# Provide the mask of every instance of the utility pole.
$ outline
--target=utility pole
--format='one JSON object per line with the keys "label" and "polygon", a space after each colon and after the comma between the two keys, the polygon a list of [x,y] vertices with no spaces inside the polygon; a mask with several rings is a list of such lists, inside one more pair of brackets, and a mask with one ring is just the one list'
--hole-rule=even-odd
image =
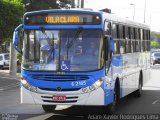
{"label": "utility pole", "polygon": [[16,62],[17,58],[16,55],[17,57],[16,52],[16,51],[13,46],[11,41],[10,46],[10,59],[9,70],[9,74],[15,76],[17,72],[17,60]]}
{"label": "utility pole", "polygon": [[146,0],[145,0],[144,7],[144,23],[145,23],[146,11]]}
{"label": "utility pole", "polygon": [[135,4],[131,3],[130,5],[134,7],[133,12],[134,10],[133,15],[133,21],[135,17]]}
{"label": "utility pole", "polygon": [[84,8],[84,0],[81,0],[81,8]]}

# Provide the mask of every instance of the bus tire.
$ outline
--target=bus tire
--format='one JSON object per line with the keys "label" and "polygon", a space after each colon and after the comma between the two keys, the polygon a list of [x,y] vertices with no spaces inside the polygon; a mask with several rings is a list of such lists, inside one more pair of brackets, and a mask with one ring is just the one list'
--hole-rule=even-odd
{"label": "bus tire", "polygon": [[140,74],[139,79],[138,91],[137,89],[134,94],[136,98],[137,97],[141,97],[142,93],[142,80],[143,82],[142,78],[143,80],[142,74]]}
{"label": "bus tire", "polygon": [[42,105],[43,110],[46,112],[51,113],[55,111],[56,105]]}
{"label": "bus tire", "polygon": [[116,112],[118,103],[119,101],[119,90],[117,85],[118,85],[117,83],[114,89],[113,102],[107,106],[107,112],[108,114],[112,114]]}

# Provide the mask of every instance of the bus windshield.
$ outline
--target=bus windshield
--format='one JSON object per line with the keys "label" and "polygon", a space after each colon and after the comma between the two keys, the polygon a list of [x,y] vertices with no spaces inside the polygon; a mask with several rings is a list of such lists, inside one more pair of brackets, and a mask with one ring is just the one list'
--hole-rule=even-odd
{"label": "bus windshield", "polygon": [[47,71],[88,71],[100,69],[102,66],[99,61],[101,55],[100,46],[100,42],[103,41],[102,38],[102,31],[100,30],[87,30],[78,29],[74,30],[31,30],[25,31],[24,41],[23,48],[24,48],[23,53],[23,60],[22,65],[24,69],[34,70]]}

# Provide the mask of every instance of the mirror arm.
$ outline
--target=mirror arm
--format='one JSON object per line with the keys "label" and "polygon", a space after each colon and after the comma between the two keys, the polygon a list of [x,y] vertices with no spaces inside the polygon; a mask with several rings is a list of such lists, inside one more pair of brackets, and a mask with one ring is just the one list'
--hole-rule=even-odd
{"label": "mirror arm", "polygon": [[14,48],[20,53],[22,54],[22,50],[19,48],[18,47],[18,37],[17,39],[18,35],[18,30],[21,28],[23,28],[23,24],[21,24],[14,30],[13,39],[13,43],[12,43]]}
{"label": "mirror arm", "polygon": [[23,24],[20,24],[17,28],[16,27],[14,32],[18,31],[20,28],[23,28]]}

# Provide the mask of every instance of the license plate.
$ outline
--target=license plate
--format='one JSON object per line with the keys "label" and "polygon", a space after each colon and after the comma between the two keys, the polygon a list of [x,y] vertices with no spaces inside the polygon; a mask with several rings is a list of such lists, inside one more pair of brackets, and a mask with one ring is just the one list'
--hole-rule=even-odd
{"label": "license plate", "polygon": [[53,101],[66,101],[66,96],[54,96],[52,97]]}

